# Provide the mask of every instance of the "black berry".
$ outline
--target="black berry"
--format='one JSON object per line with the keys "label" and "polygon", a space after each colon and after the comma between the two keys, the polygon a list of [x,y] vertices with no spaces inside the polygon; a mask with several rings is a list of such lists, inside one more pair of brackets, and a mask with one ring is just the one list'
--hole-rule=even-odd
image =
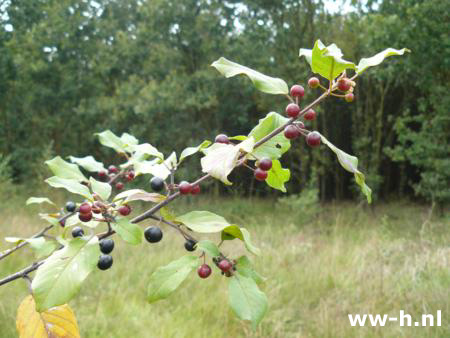
{"label": "black berry", "polygon": [[146,228],[144,232],[145,237],[148,242],[153,243],[159,242],[162,239],[163,235],[163,234],[160,228],[155,226],[151,226],[147,228]]}
{"label": "black berry", "polygon": [[153,191],[159,192],[159,191],[163,190],[164,186],[164,180],[158,177],[154,177],[150,180],[150,184]]}
{"label": "black berry", "polygon": [[74,202],[70,201],[69,200],[66,204],[66,210],[69,212],[74,212],[76,209],[76,204]]}
{"label": "black berry", "polygon": [[99,258],[98,263],[97,265],[99,269],[103,270],[107,270],[108,269],[112,266],[113,262],[113,260],[112,256],[108,255],[101,255]]}
{"label": "black berry", "polygon": [[72,229],[72,237],[76,238],[77,237],[82,237],[84,234],[84,230],[80,227],[77,226]]}
{"label": "black berry", "polygon": [[190,252],[195,251],[195,246],[197,242],[193,240],[189,239],[184,243],[185,250],[190,251]]}
{"label": "black berry", "polygon": [[104,239],[99,242],[100,250],[101,252],[105,254],[109,254],[114,248],[114,241],[111,239]]}

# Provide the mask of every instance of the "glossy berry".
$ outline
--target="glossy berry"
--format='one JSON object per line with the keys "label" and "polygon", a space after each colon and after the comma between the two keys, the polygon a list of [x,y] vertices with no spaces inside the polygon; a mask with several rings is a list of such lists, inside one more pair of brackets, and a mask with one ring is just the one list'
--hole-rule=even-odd
{"label": "glossy berry", "polygon": [[98,177],[102,180],[106,179],[106,178],[108,175],[107,171],[103,170],[100,170],[98,173]]}
{"label": "glossy berry", "polygon": [[79,213],[79,217],[80,221],[84,222],[88,222],[93,218],[92,213],[84,214]]}
{"label": "glossy berry", "polygon": [[164,180],[160,178],[155,176],[150,180],[150,184],[153,191],[157,191],[158,192],[162,190],[163,190],[164,186]]}
{"label": "glossy berry", "polygon": [[72,229],[72,237],[76,238],[77,237],[82,237],[84,234],[84,230],[80,227],[77,226]]}
{"label": "glossy berry", "polygon": [[293,85],[290,90],[290,92],[291,96],[301,98],[303,97],[305,92],[304,93],[304,88],[300,85]]}
{"label": "glossy berry", "polygon": [[97,265],[100,270],[105,270],[109,269],[112,265],[113,264],[113,260],[112,256],[108,255],[101,255],[99,258],[98,263]]}
{"label": "glossy berry", "polygon": [[117,167],[113,166],[115,165],[111,165],[108,167],[108,171],[111,175],[111,173],[116,174],[118,173],[118,171]]}
{"label": "glossy berry", "polygon": [[222,259],[218,264],[219,269],[223,271],[224,272],[228,272],[232,267],[232,266],[231,262],[226,259]]}
{"label": "glossy berry", "polygon": [[224,134],[220,134],[216,136],[215,141],[217,143],[229,144],[230,142],[228,136]]}
{"label": "glossy berry", "polygon": [[266,179],[268,175],[267,171],[263,170],[260,168],[256,168],[254,171],[254,177],[259,181],[264,181]]}
{"label": "glossy berry", "polygon": [[310,133],[309,133],[306,138],[306,141],[308,145],[312,147],[316,147],[316,146],[320,145],[321,141],[321,137],[319,133],[315,131]]}
{"label": "glossy berry", "polygon": [[79,212],[81,214],[90,214],[92,209],[90,204],[85,202],[80,205]]}
{"label": "glossy berry", "polygon": [[284,130],[284,136],[288,139],[294,139],[298,137],[300,133],[300,132],[296,126],[292,125],[288,125]]}
{"label": "glossy berry", "polygon": [[185,250],[190,251],[190,252],[195,251],[195,246],[197,242],[193,240],[189,239],[184,243]]}
{"label": "glossy berry", "polygon": [[118,190],[122,190],[124,188],[124,184],[121,182],[117,182],[115,185],[116,189]]}
{"label": "glossy berry", "polygon": [[346,79],[340,79],[338,82],[338,89],[345,92],[349,90],[351,86],[350,82]]}
{"label": "glossy berry", "polygon": [[151,226],[147,228],[146,228],[144,232],[145,237],[148,242],[153,243],[159,242],[162,239],[163,235],[163,234],[160,228],[155,226]]}
{"label": "glossy berry", "polygon": [[192,189],[192,185],[189,183],[185,181],[183,181],[179,184],[179,188],[180,194],[185,195],[190,193]]}
{"label": "glossy berry", "polygon": [[193,185],[190,193],[193,195],[197,195],[199,194],[201,190],[199,185]]}
{"label": "glossy berry", "polygon": [[293,103],[289,103],[291,104],[288,104],[285,111],[289,117],[295,118],[299,115],[300,111],[300,107],[297,104]]}
{"label": "glossy berry", "polygon": [[316,116],[316,113],[313,109],[309,109],[304,115],[304,119],[307,120],[314,120]]}
{"label": "glossy berry", "polygon": [[67,211],[70,212],[74,212],[76,209],[76,204],[74,202],[70,201],[69,200],[66,204],[66,206],[65,206]]}
{"label": "glossy berry", "polygon": [[114,248],[114,241],[111,239],[104,239],[99,242],[100,250],[101,252],[105,254],[109,254]]}
{"label": "glossy berry", "polygon": [[315,88],[319,87],[320,82],[318,78],[316,77],[311,77],[308,81],[308,85],[309,87],[314,89]]}
{"label": "glossy berry", "polygon": [[129,205],[124,205],[118,208],[120,209],[118,209],[119,213],[123,216],[126,216],[130,214],[132,209],[131,208]]}
{"label": "glossy berry", "polygon": [[272,167],[272,160],[269,158],[263,158],[259,161],[258,166],[259,168],[265,171],[267,171],[271,169]]}
{"label": "glossy berry", "polygon": [[347,93],[345,96],[345,100],[348,102],[353,102],[354,100],[354,94],[352,93]]}
{"label": "glossy berry", "polygon": [[212,271],[209,265],[205,264],[202,264],[197,270],[199,277],[204,279],[210,276]]}

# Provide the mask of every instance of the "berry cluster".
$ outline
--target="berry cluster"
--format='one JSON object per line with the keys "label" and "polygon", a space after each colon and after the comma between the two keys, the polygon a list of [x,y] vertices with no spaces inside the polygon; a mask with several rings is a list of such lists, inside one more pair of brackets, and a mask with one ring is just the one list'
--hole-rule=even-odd
{"label": "berry cluster", "polygon": [[351,102],[354,100],[354,96],[353,91],[354,90],[355,82],[345,77],[339,79],[337,85],[339,90],[346,93],[344,97],[347,102]]}
{"label": "berry cluster", "polygon": [[269,158],[263,158],[257,162],[257,167],[254,171],[254,177],[259,181],[264,181],[268,176],[268,172],[272,167],[272,160]]}
{"label": "berry cluster", "polygon": [[[222,256],[213,258],[213,261],[216,265],[221,271],[222,275],[224,275],[228,277],[231,277],[236,269],[235,265],[236,263],[235,261],[231,261],[226,258],[227,257]],[[198,268],[197,272],[199,276],[199,277],[204,279],[209,277],[211,275],[212,271],[211,267],[208,264],[204,263]]]}
{"label": "berry cluster", "polygon": [[132,170],[125,171],[123,172],[119,172],[118,168],[113,165],[109,165],[107,172],[106,170],[102,170],[98,172],[98,176],[101,181],[108,181],[112,185],[114,184],[115,188],[120,191],[124,188],[125,184],[121,181],[115,181],[119,178],[124,178],[126,182],[131,182],[135,177],[135,172]]}

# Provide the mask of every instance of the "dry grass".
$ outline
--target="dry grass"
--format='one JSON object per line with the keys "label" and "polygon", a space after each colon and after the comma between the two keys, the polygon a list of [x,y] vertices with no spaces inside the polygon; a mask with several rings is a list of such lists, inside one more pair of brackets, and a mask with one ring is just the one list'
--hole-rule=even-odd
{"label": "dry grass", "polygon": [[[116,241],[117,246],[113,254],[115,262],[112,269],[106,272],[95,271],[83,286],[80,295],[70,303],[77,315],[82,337],[281,337],[449,337],[450,238],[448,218],[436,218],[424,223],[427,213],[426,208],[400,203],[378,206],[375,211],[362,209],[353,204],[324,205],[318,216],[309,221],[301,214],[289,211],[286,207],[275,207],[271,201],[228,200],[224,201],[208,200],[206,209],[218,212],[229,220],[246,226],[252,232],[255,243],[263,250],[263,257],[253,258],[259,272],[268,278],[262,287],[268,295],[270,303],[269,313],[256,332],[251,331],[248,324],[237,320],[227,306],[227,280],[216,273],[208,280],[201,280],[194,275],[168,300],[149,305],[145,301],[148,278],[154,269],[184,254],[181,238],[167,228],[163,242],[153,245],[144,243],[135,248]],[[442,327],[421,327],[401,328],[396,322],[383,327],[350,327],[347,313],[382,313],[397,316],[401,308],[416,318],[423,313],[435,313],[439,309],[443,311]],[[15,337],[15,310],[27,292],[25,282],[17,281],[0,288],[0,337]],[[42,226],[39,221],[27,210],[11,208],[2,212],[0,235],[28,235]],[[16,254],[0,262],[0,277],[26,265],[32,258],[32,254],[28,249],[21,254]],[[224,252],[242,251],[240,243],[226,243]],[[177,207],[184,210],[196,207],[185,203]],[[0,249],[8,246],[3,242]]]}

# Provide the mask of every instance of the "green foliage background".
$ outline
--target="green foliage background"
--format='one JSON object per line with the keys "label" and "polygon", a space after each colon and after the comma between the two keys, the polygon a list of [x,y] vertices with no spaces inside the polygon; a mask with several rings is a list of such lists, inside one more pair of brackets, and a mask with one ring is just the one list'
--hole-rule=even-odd
{"label": "green foliage background", "polygon": [[[284,99],[257,92],[245,78],[224,80],[209,64],[222,56],[267,74],[285,79],[289,85],[299,83],[304,85],[311,74],[305,61],[298,58],[299,47],[311,48],[318,37],[327,44],[334,42],[343,49],[346,59],[356,62],[388,47],[412,49],[412,53],[405,57],[390,59],[381,66],[365,72],[358,82],[355,104],[332,98],[318,109],[319,115],[313,126],[340,148],[359,157],[362,171],[368,174],[368,182],[378,198],[420,195],[426,199],[441,204],[449,199],[449,87],[450,43],[446,1],[384,0],[378,5],[359,6],[356,12],[345,14],[329,14],[323,1],[273,0],[224,1],[114,0],[79,1],[73,0],[10,0],[0,7],[0,152],[4,181],[9,171],[17,184],[30,178],[42,178],[42,162],[53,154],[81,156],[91,154],[97,158],[114,161],[112,154],[99,147],[92,134],[109,128],[118,134],[128,132],[166,152],[199,144],[204,139],[212,139],[219,131],[232,135],[247,134],[260,118],[270,111],[282,112],[286,103]],[[318,187],[321,199],[345,199],[355,196],[351,183],[353,177],[338,166],[334,155],[328,151],[311,151],[299,141],[282,161],[293,172],[287,191],[297,193],[311,182]],[[253,195],[256,186],[263,192],[270,189],[245,182],[250,175],[239,173],[245,181],[240,188]],[[192,178],[197,175],[198,164],[188,161],[182,174]],[[307,102],[319,94],[317,90],[307,90]]]}

